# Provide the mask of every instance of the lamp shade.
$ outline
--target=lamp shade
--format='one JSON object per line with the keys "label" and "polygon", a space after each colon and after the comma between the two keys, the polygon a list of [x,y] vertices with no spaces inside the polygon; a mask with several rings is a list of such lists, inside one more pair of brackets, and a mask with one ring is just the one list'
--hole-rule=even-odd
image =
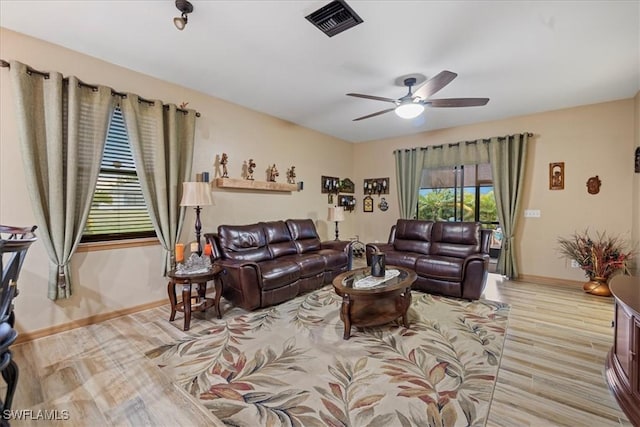
{"label": "lamp shade", "polygon": [[183,182],[183,195],[179,206],[204,206],[213,204],[209,183],[205,182]]}
{"label": "lamp shade", "polygon": [[339,222],[344,221],[344,209],[342,206],[338,207],[334,206],[335,207],[329,207],[328,210],[328,215],[327,219],[328,221]]}

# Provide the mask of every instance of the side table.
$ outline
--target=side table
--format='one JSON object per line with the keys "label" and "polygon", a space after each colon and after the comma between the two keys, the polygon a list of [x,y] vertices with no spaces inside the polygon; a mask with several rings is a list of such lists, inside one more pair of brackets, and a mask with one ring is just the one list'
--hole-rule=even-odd
{"label": "side table", "polygon": [[[215,265],[208,272],[193,274],[178,274],[174,269],[166,274],[170,279],[168,286],[168,293],[171,306],[171,314],[169,320],[174,321],[177,310],[184,313],[184,331],[188,331],[190,327],[191,315],[192,311],[198,311],[203,312],[214,305],[219,319],[221,318],[220,304],[220,299],[222,292],[222,283],[219,276],[222,271],[222,267]],[[206,289],[208,281],[213,281],[215,288],[215,294],[214,298],[206,297]],[[176,288],[176,284],[182,284],[182,301],[177,302]],[[197,296],[192,296],[192,285],[197,284]]]}

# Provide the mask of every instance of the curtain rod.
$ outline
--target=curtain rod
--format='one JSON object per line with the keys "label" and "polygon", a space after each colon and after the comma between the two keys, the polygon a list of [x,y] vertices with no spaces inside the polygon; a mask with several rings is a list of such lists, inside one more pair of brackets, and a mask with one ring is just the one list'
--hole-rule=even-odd
{"label": "curtain rod", "polygon": [[[422,147],[417,147],[410,149],[402,149],[394,150],[393,153],[397,151],[409,151],[417,149],[423,150],[443,148],[446,146],[451,147],[459,146],[464,143],[466,145],[477,144],[478,141],[481,141],[483,143],[489,143],[492,138],[485,138],[471,141],[463,141],[454,143],[434,145],[430,146]],[[524,132],[519,135],[525,135],[528,137],[532,137],[535,135],[530,132]],[[500,139],[504,139],[510,135],[496,138]]]}
{"label": "curtain rod", "polygon": [[[48,79],[50,75],[49,72],[44,72],[34,69],[27,65],[27,72],[31,74],[36,74],[42,76],[46,79]],[[90,88],[95,91],[99,88],[97,86],[86,83],[79,80],[79,85],[85,87]],[[112,89],[111,90],[112,96],[118,96],[122,98],[126,98],[127,97],[126,93],[118,92]],[[0,67],[5,68],[10,68],[10,63],[5,60],[0,59]],[[154,101],[145,99],[141,97],[137,97],[140,102],[144,102],[150,105],[154,105]],[[187,114],[187,110],[177,107],[176,110]],[[196,111],[196,117],[201,117],[200,113]],[[68,82],[68,78],[66,76],[62,81]]]}

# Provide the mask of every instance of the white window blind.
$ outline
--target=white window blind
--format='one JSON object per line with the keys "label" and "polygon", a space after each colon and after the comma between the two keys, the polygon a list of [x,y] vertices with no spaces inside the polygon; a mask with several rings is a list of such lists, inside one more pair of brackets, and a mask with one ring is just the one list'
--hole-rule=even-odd
{"label": "white window blind", "polygon": [[107,137],[99,175],[90,211],[83,235],[82,241],[93,241],[114,240],[156,236],[141,189],[121,109],[116,108],[112,115]]}

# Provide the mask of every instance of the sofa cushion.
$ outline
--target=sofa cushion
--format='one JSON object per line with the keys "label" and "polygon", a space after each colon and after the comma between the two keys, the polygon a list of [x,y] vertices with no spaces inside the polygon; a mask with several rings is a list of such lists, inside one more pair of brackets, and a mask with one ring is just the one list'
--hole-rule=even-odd
{"label": "sofa cushion", "polygon": [[317,251],[321,249],[321,242],[316,230],[315,226],[312,220],[308,219],[289,219],[285,221],[296,246],[298,253],[304,253],[313,251]]}
{"label": "sofa cushion", "polygon": [[224,258],[233,260],[259,262],[272,259],[272,257],[267,245],[266,239],[263,228],[260,224],[252,224],[250,225],[219,225],[218,230],[220,248]]}
{"label": "sofa cushion", "polygon": [[404,267],[411,269],[415,269],[416,262],[419,258],[423,256],[422,254],[409,252],[392,251],[385,252],[385,263],[390,269],[394,266]]}
{"label": "sofa cushion", "polygon": [[426,277],[435,278],[448,281],[461,281],[463,269],[464,259],[453,257],[431,255],[421,257],[416,261],[415,270],[418,275]]}
{"label": "sofa cushion", "polygon": [[347,253],[343,251],[339,251],[332,249],[322,249],[314,252],[321,256],[322,256],[325,262],[325,270],[335,270],[340,269],[344,267],[348,264],[348,257]]}
{"label": "sofa cushion", "polygon": [[278,259],[295,262],[300,267],[300,277],[305,278],[315,276],[323,272],[325,268],[325,259],[321,255],[310,253],[305,254],[301,254],[289,255]]}
{"label": "sofa cushion", "polygon": [[284,221],[275,221],[271,222],[261,222],[266,238],[267,244],[273,258],[274,258],[297,253],[296,247],[291,237],[289,230]]}
{"label": "sofa cushion", "polygon": [[464,258],[470,255],[481,252],[481,229],[479,223],[461,222],[438,222],[433,225],[430,254],[451,257]]}
{"label": "sofa cushion", "polygon": [[399,219],[396,224],[395,233],[394,248],[398,251],[406,251],[428,255],[430,252],[430,244],[433,222],[429,221]]}
{"label": "sofa cushion", "polygon": [[262,290],[272,290],[292,283],[300,278],[300,268],[298,264],[289,260],[276,259],[276,260],[263,261],[259,265],[263,283]]}

